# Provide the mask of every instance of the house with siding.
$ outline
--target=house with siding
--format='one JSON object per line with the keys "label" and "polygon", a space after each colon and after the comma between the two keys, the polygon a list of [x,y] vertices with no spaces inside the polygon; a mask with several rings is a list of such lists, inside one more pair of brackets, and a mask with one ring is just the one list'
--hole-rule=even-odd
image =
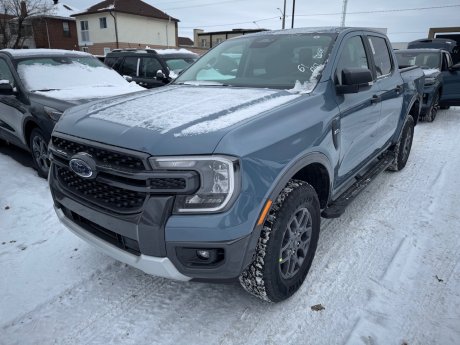
{"label": "house with siding", "polygon": [[80,50],[86,51],[96,55],[104,55],[116,48],[144,48],[148,46],[152,48],[166,48],[178,46],[178,24],[179,20],[170,16],[164,12],[140,0],[105,0],[89,8],[85,11],[73,15],[76,20],[78,35],[78,43]]}

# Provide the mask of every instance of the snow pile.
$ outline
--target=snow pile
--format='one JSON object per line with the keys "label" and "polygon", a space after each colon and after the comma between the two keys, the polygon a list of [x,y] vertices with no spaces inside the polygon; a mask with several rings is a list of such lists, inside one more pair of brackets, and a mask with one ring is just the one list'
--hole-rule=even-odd
{"label": "snow pile", "polygon": [[[237,111],[240,107],[247,106],[279,93],[278,91],[262,89],[245,89],[194,87],[168,87],[148,93],[138,97],[128,97],[114,103],[106,102],[102,104],[107,108],[101,108],[99,104],[90,109],[91,117],[132,127],[140,127],[165,133],[176,129],[183,130],[179,127],[190,127],[201,121],[210,121],[220,116]],[[206,126],[210,128],[218,129],[223,128],[220,123],[217,127]]]}
{"label": "snow pile", "polygon": [[175,136],[180,136],[197,135],[217,131],[229,127],[238,123],[274,109],[299,97],[298,95],[283,95],[279,97],[267,98],[238,110],[229,113],[210,120],[193,125],[183,130],[179,134],[175,134]]}
{"label": "snow pile", "polygon": [[293,89],[286,90],[292,93],[295,93],[304,94],[312,92],[313,90],[316,86],[319,80],[321,73],[324,68],[325,64],[320,64],[322,65],[315,65],[310,68],[312,71],[312,75],[309,80],[302,83],[298,80],[296,80],[296,82]]}
{"label": "snow pile", "polygon": [[[184,48],[179,48],[181,49],[154,49],[159,55],[178,54],[188,54],[198,56],[198,54]],[[148,47],[145,48],[148,49]]]}
{"label": "snow pile", "polygon": [[[81,90],[84,88],[108,87],[133,88],[124,78],[114,71],[101,65],[101,67],[94,67],[74,61],[69,64],[62,64],[56,65],[41,63],[38,59],[36,63],[31,64],[27,63],[20,63],[18,66],[18,72],[27,89],[31,91],[52,90]],[[139,90],[143,89],[139,87]]]}

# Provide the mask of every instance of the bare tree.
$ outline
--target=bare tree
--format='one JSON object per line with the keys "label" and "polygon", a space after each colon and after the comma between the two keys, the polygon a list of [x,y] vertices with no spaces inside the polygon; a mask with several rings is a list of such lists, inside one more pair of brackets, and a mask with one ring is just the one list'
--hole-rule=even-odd
{"label": "bare tree", "polygon": [[52,4],[50,0],[1,0],[0,5],[0,11],[1,15],[0,22],[0,35],[3,36],[0,44],[4,47],[21,48],[24,40],[28,37],[26,29],[27,27],[31,28],[29,19],[47,14],[51,11]]}

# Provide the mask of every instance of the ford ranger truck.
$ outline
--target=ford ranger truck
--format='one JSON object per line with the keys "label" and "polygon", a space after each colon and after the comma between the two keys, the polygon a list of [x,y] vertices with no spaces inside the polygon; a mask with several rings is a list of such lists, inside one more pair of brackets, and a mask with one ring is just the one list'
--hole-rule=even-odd
{"label": "ford ranger truck", "polygon": [[279,302],[293,295],[302,284],[312,263],[319,237],[321,218],[338,218],[358,193],[382,170],[402,170],[408,159],[420,110],[424,79],[421,69],[414,66],[400,71],[387,37],[376,31],[360,28],[321,28],[264,32],[228,40],[214,48],[183,72],[174,83],[166,87],[79,106],[66,111],[56,126],[50,144],[52,166],[49,181],[58,218],[75,234],[114,258],[151,274],[178,280],[223,281],[238,279],[247,291],[266,301]]}

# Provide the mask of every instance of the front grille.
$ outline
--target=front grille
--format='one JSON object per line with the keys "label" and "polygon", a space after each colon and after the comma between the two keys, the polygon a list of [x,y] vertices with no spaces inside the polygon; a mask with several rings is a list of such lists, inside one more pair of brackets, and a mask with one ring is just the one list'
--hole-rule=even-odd
{"label": "front grille", "polygon": [[57,167],[57,177],[60,183],[63,187],[77,196],[100,206],[116,212],[127,213],[134,213],[140,211],[147,195],[146,193],[127,190],[106,184],[93,180],[83,179],[65,167]]}
{"label": "front grille", "polygon": [[98,237],[116,246],[121,249],[138,256],[141,255],[138,241],[119,234],[105,228],[75,213],[65,209],[65,213],[71,216],[75,223],[76,223],[89,232]]}
{"label": "front grille", "polygon": [[52,137],[52,145],[57,149],[66,152],[68,156],[71,156],[81,152],[87,153],[94,157],[100,164],[114,168],[131,169],[129,170],[142,171],[146,168],[141,158],[125,154],[99,148],[71,141],[58,137]]}
{"label": "front grille", "polygon": [[183,178],[153,178],[149,180],[149,185],[152,189],[163,190],[178,190],[185,189],[186,187],[186,180]]}

